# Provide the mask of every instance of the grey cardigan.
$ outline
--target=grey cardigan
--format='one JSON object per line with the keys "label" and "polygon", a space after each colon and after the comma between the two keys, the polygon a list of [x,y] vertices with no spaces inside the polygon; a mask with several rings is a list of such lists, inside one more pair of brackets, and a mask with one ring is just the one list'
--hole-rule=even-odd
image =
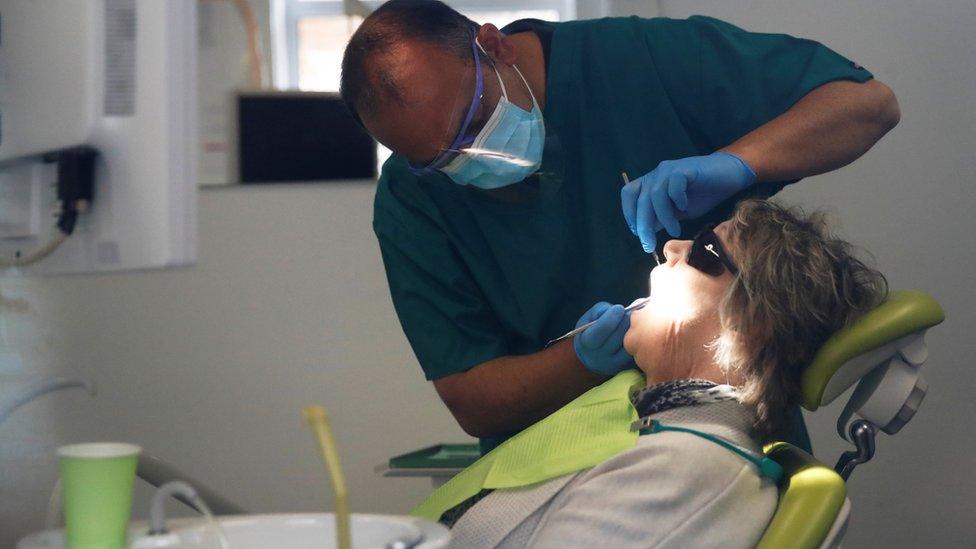
{"label": "grey cardigan", "polygon": [[[639,437],[636,447],[589,469],[528,487],[495,491],[481,500],[459,519],[452,530],[451,547],[475,548],[484,547],[755,547],[775,511],[778,493],[774,482],[761,476],[753,464],[717,444],[688,433],[662,432]],[[664,424],[687,427],[716,435],[750,451],[759,452],[762,447],[751,435],[751,414],[735,400],[670,409],[651,416]]]}

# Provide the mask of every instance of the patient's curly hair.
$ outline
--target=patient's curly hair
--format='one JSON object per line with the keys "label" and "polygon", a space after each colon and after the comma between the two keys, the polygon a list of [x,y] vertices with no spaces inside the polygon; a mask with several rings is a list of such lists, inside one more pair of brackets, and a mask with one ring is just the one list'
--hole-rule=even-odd
{"label": "patient's curly hair", "polygon": [[800,375],[822,345],[832,334],[849,325],[858,317],[876,306],[887,297],[888,285],[884,276],[854,256],[853,246],[830,233],[823,212],[807,215],[798,208],[789,208],[767,200],[745,200],[738,205],[730,221],[728,236],[733,257],[740,269],[721,305],[719,314],[724,334],[714,347],[720,367],[743,375],[742,401],[755,410],[757,431],[767,438],[784,435],[789,426],[789,408],[800,402]]}

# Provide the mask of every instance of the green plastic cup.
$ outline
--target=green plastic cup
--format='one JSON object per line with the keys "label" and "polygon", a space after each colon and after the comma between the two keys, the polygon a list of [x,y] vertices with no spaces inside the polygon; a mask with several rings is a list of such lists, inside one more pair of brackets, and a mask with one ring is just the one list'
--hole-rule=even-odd
{"label": "green plastic cup", "polygon": [[65,446],[58,449],[63,496],[66,541],[69,549],[125,549],[127,528],[130,517],[134,481],[137,463],[141,448],[133,444],[119,443],[88,443]]}

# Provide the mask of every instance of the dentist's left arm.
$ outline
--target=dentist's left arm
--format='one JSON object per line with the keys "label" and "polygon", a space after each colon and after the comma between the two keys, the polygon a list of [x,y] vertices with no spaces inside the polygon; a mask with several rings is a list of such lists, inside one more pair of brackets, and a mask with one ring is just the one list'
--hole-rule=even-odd
{"label": "dentist's left arm", "polygon": [[639,237],[645,250],[649,252],[656,248],[656,232],[663,228],[674,238],[680,235],[680,220],[700,217],[734,194],[758,182],[794,180],[838,169],[861,156],[899,122],[900,112],[894,93],[883,83],[873,79],[863,83],[834,81],[814,89],[785,112],[713,154],[665,161],[652,171],[628,183],[621,191],[623,214],[632,232]]}

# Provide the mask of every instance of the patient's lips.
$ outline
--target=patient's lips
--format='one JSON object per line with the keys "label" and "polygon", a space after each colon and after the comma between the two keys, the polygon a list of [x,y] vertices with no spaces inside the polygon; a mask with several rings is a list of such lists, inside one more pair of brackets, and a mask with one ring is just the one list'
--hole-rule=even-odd
{"label": "patient's lips", "polygon": [[644,309],[653,309],[654,316],[680,322],[688,319],[694,316],[696,309],[694,293],[686,280],[684,280],[672,269],[670,261],[653,269],[649,278],[649,305]]}

